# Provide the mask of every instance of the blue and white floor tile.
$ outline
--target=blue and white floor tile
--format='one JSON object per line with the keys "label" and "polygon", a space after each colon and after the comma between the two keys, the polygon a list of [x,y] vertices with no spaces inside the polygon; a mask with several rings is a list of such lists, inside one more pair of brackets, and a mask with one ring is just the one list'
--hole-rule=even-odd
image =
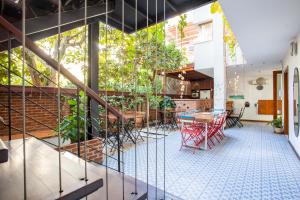
{"label": "blue and white floor tile", "polygon": [[[227,129],[225,133],[227,137],[223,140],[221,144],[217,144],[212,150],[205,151],[201,150],[194,153],[192,149],[183,148],[180,152],[180,136],[179,132],[170,135],[165,138],[166,149],[165,176],[164,175],[164,138],[154,141],[152,139],[148,146],[149,151],[148,178],[149,184],[164,189],[164,176],[166,191],[183,199],[190,200],[206,199],[205,200],[223,199],[221,200],[232,199],[300,199],[300,162],[290,145],[286,136],[272,133],[272,128],[264,124],[259,124],[247,123],[242,129],[237,128]],[[137,178],[147,183],[147,143],[137,145]],[[125,174],[135,177],[135,149],[132,148],[124,152]],[[117,163],[109,160],[109,166],[116,168]]]}

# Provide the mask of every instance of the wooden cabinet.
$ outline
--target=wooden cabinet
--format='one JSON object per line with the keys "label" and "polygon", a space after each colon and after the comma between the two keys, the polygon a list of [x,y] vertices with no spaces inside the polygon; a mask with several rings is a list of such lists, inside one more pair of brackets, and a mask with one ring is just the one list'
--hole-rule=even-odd
{"label": "wooden cabinet", "polygon": [[[274,100],[258,100],[257,107],[258,105],[258,114],[265,115],[273,115],[274,113]],[[282,101],[280,100],[278,100],[277,106],[279,111],[282,112]]]}

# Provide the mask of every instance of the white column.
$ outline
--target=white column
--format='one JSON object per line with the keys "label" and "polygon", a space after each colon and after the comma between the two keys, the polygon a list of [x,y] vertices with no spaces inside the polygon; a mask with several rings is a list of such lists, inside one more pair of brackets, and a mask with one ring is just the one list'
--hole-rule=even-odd
{"label": "white column", "polygon": [[223,19],[221,14],[215,14],[213,18],[213,30],[214,52],[214,108],[217,109],[226,109],[226,68],[224,58],[224,40],[223,23]]}

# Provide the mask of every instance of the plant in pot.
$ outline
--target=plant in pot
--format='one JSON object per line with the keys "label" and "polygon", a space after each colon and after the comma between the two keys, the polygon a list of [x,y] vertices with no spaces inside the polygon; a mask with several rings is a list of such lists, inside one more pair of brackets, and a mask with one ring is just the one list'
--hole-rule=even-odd
{"label": "plant in pot", "polygon": [[[67,102],[70,107],[70,114],[64,117],[62,121],[60,123],[60,128],[61,136],[64,142],[68,140],[72,143],[74,143],[78,141],[78,127],[79,129],[80,137],[79,139],[82,140],[84,139],[84,117],[83,119],[84,112],[83,105],[80,105],[79,110],[79,116],[77,116],[77,100],[75,99],[69,99]],[[80,97],[82,98],[83,95],[81,93]],[[58,131],[58,127],[57,126],[56,131]],[[79,122],[79,127],[78,125],[78,120]]]}
{"label": "plant in pot", "polygon": [[128,102],[128,109],[132,111],[131,112],[136,114],[136,116],[135,120],[136,126],[140,127],[142,124],[145,113],[146,112],[135,112],[141,108],[143,103],[144,103],[144,99],[141,97],[138,96],[133,99],[130,99]]}
{"label": "plant in pot", "polygon": [[159,103],[159,106],[161,110],[165,110],[169,111],[170,110],[174,110],[176,107],[176,103],[170,98],[172,97],[166,96],[165,96],[163,100]]}
{"label": "plant in pot", "polygon": [[268,124],[272,125],[274,129],[274,132],[277,133],[282,133],[283,131],[282,117],[277,117],[279,118],[274,119],[270,122]]}
{"label": "plant in pot", "polygon": [[159,109],[159,105],[162,100],[162,97],[160,96],[158,96],[151,94],[148,95],[149,103],[149,119],[151,122],[158,119],[157,118],[158,116],[156,114],[157,109]]}
{"label": "plant in pot", "polygon": [[166,96],[165,96],[161,102],[159,104],[160,110],[165,111],[167,111],[164,115],[160,114],[162,115],[159,117],[163,118],[161,117],[168,118],[165,120],[169,121],[171,120],[173,113],[169,112],[168,111],[171,111],[175,109],[176,107],[176,103],[170,98],[172,97]]}

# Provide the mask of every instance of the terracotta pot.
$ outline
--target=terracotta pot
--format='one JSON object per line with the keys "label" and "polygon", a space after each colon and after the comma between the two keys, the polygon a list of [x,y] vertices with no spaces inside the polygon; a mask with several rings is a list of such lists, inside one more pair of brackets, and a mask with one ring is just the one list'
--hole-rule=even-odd
{"label": "terracotta pot", "polygon": [[141,127],[142,126],[143,118],[144,117],[136,117],[135,121],[136,125],[136,127]]}
{"label": "terracotta pot", "polygon": [[[149,120],[152,121],[156,120],[156,110],[154,109],[150,109],[149,112]],[[159,118],[159,113],[157,117]]]}

